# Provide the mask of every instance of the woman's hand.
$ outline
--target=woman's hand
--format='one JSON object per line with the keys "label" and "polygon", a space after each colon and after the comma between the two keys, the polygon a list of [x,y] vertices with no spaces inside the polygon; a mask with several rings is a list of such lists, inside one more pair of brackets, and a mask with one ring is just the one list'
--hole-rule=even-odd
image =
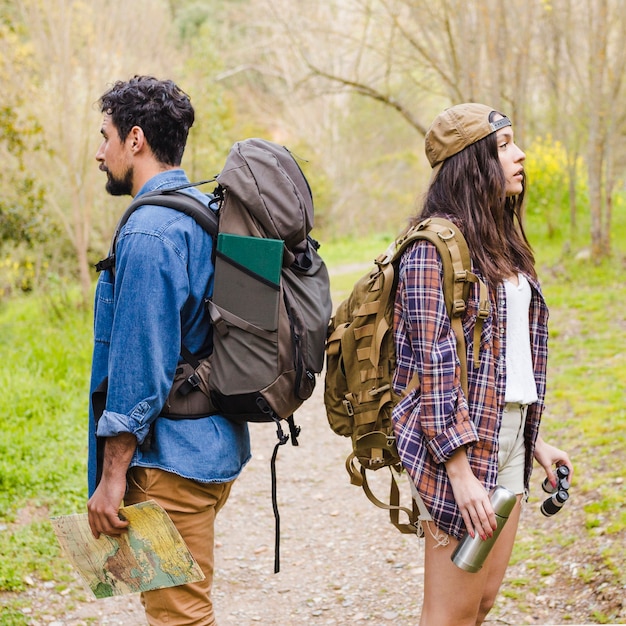
{"label": "woman's hand", "polygon": [[484,540],[492,535],[497,526],[496,518],[489,497],[488,493],[482,484],[474,475],[469,464],[464,446],[456,451],[446,463],[446,468],[452,487],[456,503],[460,510],[469,535],[474,537],[476,532]]}
{"label": "woman's hand", "polygon": [[557,467],[564,465],[568,467],[569,471],[568,481],[571,483],[573,476],[573,466],[567,453],[545,442],[541,436],[538,436],[535,448],[534,457],[537,462],[544,468],[547,477],[552,487],[556,487],[557,483],[557,479],[552,467],[553,465]]}

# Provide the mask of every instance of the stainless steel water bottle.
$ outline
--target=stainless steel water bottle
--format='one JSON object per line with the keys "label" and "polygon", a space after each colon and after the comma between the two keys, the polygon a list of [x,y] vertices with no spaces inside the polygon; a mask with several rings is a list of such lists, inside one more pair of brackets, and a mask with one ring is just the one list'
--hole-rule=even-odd
{"label": "stainless steel water bottle", "polygon": [[454,551],[451,558],[455,565],[468,572],[474,573],[479,571],[514,507],[517,499],[515,494],[505,487],[497,486],[490,492],[490,499],[497,521],[497,527],[494,531],[492,536],[484,540],[477,534],[472,538],[467,532],[463,537]]}

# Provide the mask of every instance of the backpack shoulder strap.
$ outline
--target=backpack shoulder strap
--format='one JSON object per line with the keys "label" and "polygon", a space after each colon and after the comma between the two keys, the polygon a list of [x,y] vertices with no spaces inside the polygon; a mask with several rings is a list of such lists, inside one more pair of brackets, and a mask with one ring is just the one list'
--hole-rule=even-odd
{"label": "backpack shoulder strap", "polygon": [[216,212],[192,195],[180,191],[181,187],[170,190],[159,190],[143,194],[135,198],[127,208],[117,224],[112,240],[109,256],[95,265],[98,272],[108,269],[115,270],[115,252],[117,240],[122,229],[132,214],[139,206],[150,205],[163,206],[177,210],[190,216],[206,231],[213,237],[217,237],[218,227],[218,218]]}
{"label": "backpack shoulder strap", "polygon": [[442,262],[443,270],[443,290],[446,307],[456,338],[458,355],[461,367],[461,385],[466,398],[468,398],[467,355],[461,316],[465,313],[467,300],[469,296],[470,283],[478,282],[480,287],[478,319],[474,331],[474,366],[478,367],[480,350],[480,340],[483,322],[489,316],[490,308],[487,286],[471,270],[471,259],[466,240],[458,227],[448,219],[432,217],[426,219],[408,230],[396,243],[394,260],[399,257],[409,244],[417,240],[426,240],[436,246]]}

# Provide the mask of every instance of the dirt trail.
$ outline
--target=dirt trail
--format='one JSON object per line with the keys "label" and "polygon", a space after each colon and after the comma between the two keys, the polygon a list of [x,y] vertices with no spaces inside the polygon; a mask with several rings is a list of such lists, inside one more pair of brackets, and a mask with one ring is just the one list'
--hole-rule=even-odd
{"label": "dirt trail", "polygon": [[[360,489],[350,484],[343,465],[350,441],[333,434],[328,427],[322,403],[322,379],[314,395],[295,416],[302,429],[298,448],[288,444],[280,448],[277,465],[279,510],[281,518],[281,572],[274,575],[274,520],[271,503],[269,464],[276,434],[270,425],[252,425],[253,458],[234,487],[231,498],[218,518],[214,598],[219,625],[299,626],[305,624],[342,626],[365,624],[415,626],[419,620],[422,577],[423,543],[414,537],[403,536],[389,523],[387,513],[371,505]],[[536,570],[525,571],[524,562],[509,569],[508,580],[527,578],[528,592],[517,588],[518,600],[503,597],[490,617],[489,624],[572,624],[584,622],[596,605],[602,608],[598,595],[589,586],[575,590],[571,585],[572,567],[576,566],[576,554],[569,553],[562,572],[543,578]],[[84,626],[88,624],[134,626],[146,623],[137,596],[91,601],[78,581],[66,596],[37,585],[29,591],[32,625]],[[544,523],[534,506],[524,511],[522,525]],[[535,593],[539,581],[543,592]]]}

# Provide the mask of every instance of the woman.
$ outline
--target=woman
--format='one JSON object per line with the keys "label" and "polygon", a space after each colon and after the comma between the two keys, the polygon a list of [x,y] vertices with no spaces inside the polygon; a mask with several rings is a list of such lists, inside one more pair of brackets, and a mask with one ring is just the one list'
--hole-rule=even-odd
{"label": "woman", "polygon": [[[414,494],[429,513],[421,517],[425,532],[425,573],[421,626],[457,626],[482,624],[494,602],[509,561],[520,516],[521,500],[527,492],[534,458],[543,467],[551,484],[557,485],[553,466],[566,465],[573,472],[568,454],[546,443],[538,433],[545,396],[548,312],[537,279],[533,255],[520,222],[525,183],[523,164],[525,155],[515,143],[510,119],[483,104],[465,103],[446,110],[436,118],[426,136],[426,154],[434,171],[423,207],[413,223],[430,216],[447,217],[464,233],[472,256],[473,269],[488,285],[491,311],[482,328],[480,346],[472,345],[479,300],[478,285],[474,283],[463,319],[468,368],[468,397],[462,392],[456,343],[444,302],[441,264],[435,246],[424,240],[410,246],[401,259],[394,317],[394,332],[398,363],[394,379],[394,390],[400,394],[417,371],[421,386],[406,396],[395,408],[393,415],[399,453],[415,487]],[[472,535],[491,536],[497,525],[488,492],[499,483],[517,494],[518,502],[480,572],[469,573],[455,566],[450,556],[466,529]]]}

